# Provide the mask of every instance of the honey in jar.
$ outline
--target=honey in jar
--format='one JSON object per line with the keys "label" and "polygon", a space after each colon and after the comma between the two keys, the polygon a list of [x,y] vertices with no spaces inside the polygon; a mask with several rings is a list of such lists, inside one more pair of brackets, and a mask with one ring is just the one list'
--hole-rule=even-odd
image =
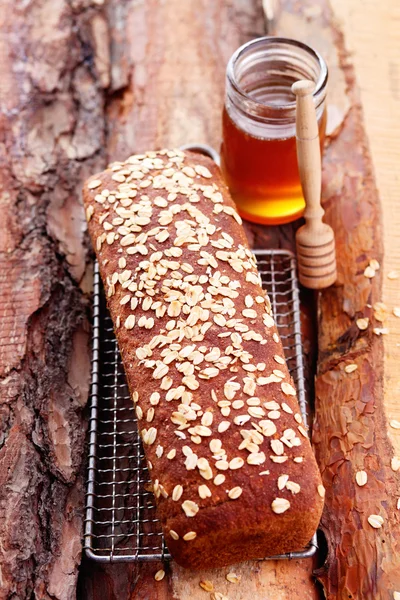
{"label": "honey in jar", "polygon": [[321,148],[323,144],[326,120],[325,101],[327,74],[326,65],[318,53],[300,42],[282,38],[267,37],[253,40],[236,51],[228,64],[226,98],[223,114],[223,140],[221,150],[221,167],[232,196],[242,217],[254,222],[269,224],[281,224],[300,218],[305,208],[297,166],[295,127],[295,99],[291,90],[292,83],[300,79],[313,79],[316,83],[314,98],[319,125]]}

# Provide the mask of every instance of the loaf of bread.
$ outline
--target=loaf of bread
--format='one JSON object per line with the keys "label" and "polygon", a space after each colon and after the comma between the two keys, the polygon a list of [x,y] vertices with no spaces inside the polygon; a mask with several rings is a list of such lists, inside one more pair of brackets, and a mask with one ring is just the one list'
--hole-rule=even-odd
{"label": "loaf of bread", "polygon": [[239,218],[217,166],[205,156],[177,150],[163,150],[129,157],[126,161],[113,163],[105,171],[88,179],[84,188],[84,200],[90,235],[97,255],[109,307],[136,413],[165,537],[170,552],[179,564],[192,568],[218,567],[242,561],[302,549],[310,540],[319,523],[323,502],[324,490],[302,419],[267,295],[263,292],[254,256],[250,250]]}

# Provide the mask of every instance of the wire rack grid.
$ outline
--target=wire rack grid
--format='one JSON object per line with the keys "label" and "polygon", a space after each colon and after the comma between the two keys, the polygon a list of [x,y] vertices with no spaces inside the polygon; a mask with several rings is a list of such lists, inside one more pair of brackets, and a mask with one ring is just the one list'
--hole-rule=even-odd
{"label": "wire rack grid", "polygon": [[[99,562],[122,562],[168,560],[170,556],[163,537],[160,523],[156,516],[154,497],[150,489],[150,479],[137,429],[136,419],[110,317],[106,307],[97,262],[94,274],[94,305],[91,398],[89,432],[89,457],[84,544],[85,551],[88,557]],[[292,253],[284,250],[259,250],[255,252],[264,287],[269,294],[289,369],[297,387],[299,403],[304,421],[307,422],[307,403],[302,348],[299,298],[295,259]],[[306,558],[314,554],[317,547],[316,534],[308,546],[302,551],[265,558],[270,559]]]}

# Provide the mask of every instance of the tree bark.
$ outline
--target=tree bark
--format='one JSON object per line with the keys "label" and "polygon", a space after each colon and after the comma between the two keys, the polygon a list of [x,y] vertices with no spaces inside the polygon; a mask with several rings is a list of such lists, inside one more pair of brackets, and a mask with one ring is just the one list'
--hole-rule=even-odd
{"label": "tree bark", "polygon": [[[382,282],[380,269],[372,279],[365,276],[364,271],[372,258],[382,264],[382,234],[380,198],[376,188],[371,158],[364,126],[362,110],[353,67],[330,7],[325,0],[306,2],[296,9],[296,3],[291,0],[283,5],[291,13],[282,15],[280,22],[289,25],[289,29],[329,57],[330,73],[330,105],[334,104],[335,122],[330,124],[330,138],[324,154],[323,201],[327,220],[335,229],[338,261],[338,279],[336,284],[318,296],[318,362],[316,382],[316,406],[313,441],[326,490],[326,503],[321,525],[327,544],[327,560],[317,573],[328,599],[387,600],[400,590],[400,513],[396,505],[400,494],[400,483],[396,473],[399,468],[392,460],[394,453],[385,411],[383,388],[384,361],[382,339],[372,331],[383,324],[374,318],[373,305],[381,299]],[[384,520],[382,527],[375,530],[368,521],[369,515],[380,515]],[[368,480],[365,486],[356,484],[357,471],[366,471]],[[369,318],[368,328],[362,331],[357,325],[358,318]],[[357,370],[348,374],[344,369],[349,364],[357,365]]]}
{"label": "tree bark", "polygon": [[2,204],[0,239],[1,290],[0,295],[0,412],[1,416],[0,453],[0,530],[1,598],[46,598],[68,600],[74,597],[81,552],[82,518],[84,499],[84,473],[82,466],[86,424],[83,411],[87,400],[90,364],[87,293],[92,283],[87,261],[84,218],[80,198],[81,183],[88,175],[104,165],[103,81],[96,67],[95,20],[103,18],[98,10],[77,2],[38,0],[28,3],[2,0],[0,4],[1,24],[0,100],[1,104],[0,181]]}

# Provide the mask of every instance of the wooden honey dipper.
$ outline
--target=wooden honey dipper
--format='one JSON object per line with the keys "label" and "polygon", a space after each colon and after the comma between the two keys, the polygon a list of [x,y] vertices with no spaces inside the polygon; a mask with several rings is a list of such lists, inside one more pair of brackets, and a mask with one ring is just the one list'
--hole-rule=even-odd
{"label": "wooden honey dipper", "polygon": [[336,263],[335,242],[333,229],[327,224],[322,221],[324,210],[321,205],[321,153],[317,118],[313,100],[314,82],[307,80],[302,80],[292,84],[292,90],[296,97],[296,140],[298,165],[302,189],[306,205],[304,216],[306,223],[296,232],[296,241],[299,277],[300,283],[308,288],[315,289],[325,288],[333,284],[337,279]]}

